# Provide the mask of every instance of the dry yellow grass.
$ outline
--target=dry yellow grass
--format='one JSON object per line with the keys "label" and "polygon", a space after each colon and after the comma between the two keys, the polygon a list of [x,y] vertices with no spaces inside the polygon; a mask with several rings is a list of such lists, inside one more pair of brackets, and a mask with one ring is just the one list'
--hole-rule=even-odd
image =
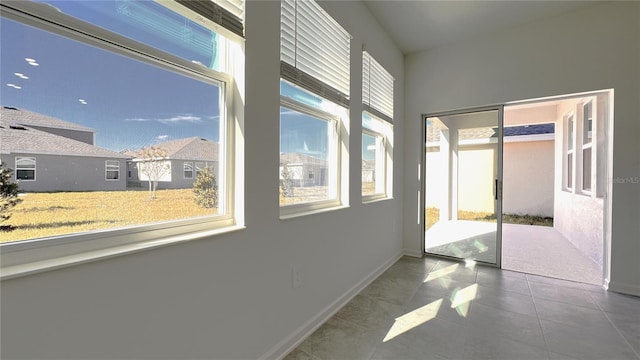
{"label": "dry yellow grass", "polygon": [[107,191],[85,192],[29,193],[22,197],[23,201],[11,211],[12,217],[1,225],[11,225],[14,229],[10,231],[0,231],[0,242],[5,242],[113,228],[189,218],[215,214],[216,209],[203,209],[194,202],[192,189],[178,189],[176,190],[158,190],[156,199],[151,199],[148,191]]}

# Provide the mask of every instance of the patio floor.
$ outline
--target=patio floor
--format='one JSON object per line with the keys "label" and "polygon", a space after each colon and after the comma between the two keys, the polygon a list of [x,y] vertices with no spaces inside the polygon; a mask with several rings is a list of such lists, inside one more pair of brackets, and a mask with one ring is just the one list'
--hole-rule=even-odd
{"label": "patio floor", "polygon": [[[554,228],[538,226],[510,224],[503,224],[502,257],[502,268],[509,270],[598,285],[602,285],[602,268],[587,257]],[[427,252],[436,254],[466,258],[471,257],[477,260],[488,262],[495,262],[495,223],[472,221],[458,220],[456,221],[440,222],[432,226],[427,232]]]}

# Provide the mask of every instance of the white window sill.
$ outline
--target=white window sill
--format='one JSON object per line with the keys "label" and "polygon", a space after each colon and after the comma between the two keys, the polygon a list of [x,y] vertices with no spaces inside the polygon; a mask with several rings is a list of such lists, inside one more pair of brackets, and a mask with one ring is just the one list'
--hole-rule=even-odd
{"label": "white window sill", "polygon": [[389,197],[385,194],[374,194],[372,195],[363,195],[362,198],[362,203],[365,204],[374,203],[382,201],[394,199],[391,197]]}
{"label": "white window sill", "polygon": [[[77,247],[77,241],[56,241],[61,239],[27,241],[5,244],[2,248],[1,257],[0,280],[4,280],[57,269],[133,253],[194,240],[201,239],[215,235],[242,230],[246,226],[232,225],[213,229],[179,233],[170,229],[163,229],[144,231],[137,234],[130,231],[120,232],[113,236],[94,240],[88,240],[82,241],[89,246],[84,246],[82,250],[69,250]],[[139,237],[146,238],[140,241],[124,242],[120,241],[125,237],[130,239]]]}
{"label": "white window sill", "polygon": [[307,204],[296,205],[292,205],[281,207],[280,212],[280,219],[283,220],[291,219],[299,217],[317,214],[348,208],[350,206],[337,203],[333,203],[330,205],[325,205],[321,207],[315,206],[317,207],[310,206]]}

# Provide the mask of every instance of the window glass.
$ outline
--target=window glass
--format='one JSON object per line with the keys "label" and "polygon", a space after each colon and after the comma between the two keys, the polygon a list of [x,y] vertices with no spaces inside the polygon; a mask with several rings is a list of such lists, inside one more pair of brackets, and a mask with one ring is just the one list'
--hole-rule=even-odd
{"label": "window glass", "polygon": [[330,120],[285,107],[280,107],[280,204],[284,205],[337,199],[336,179],[337,163],[335,127],[335,121]]}
{"label": "window glass", "polygon": [[115,160],[109,160],[105,161],[105,179],[108,180],[118,180],[119,178],[119,173],[120,165],[119,161]]}
{"label": "window glass", "polygon": [[592,165],[591,167],[592,161],[592,151],[591,147],[583,149],[583,190],[590,191],[591,189],[591,179]]}
{"label": "window glass", "polygon": [[187,60],[213,69],[220,70],[221,66],[219,53],[221,48],[219,44],[223,38],[218,34],[187,18],[168,9],[159,2],[149,0],[89,1],[47,0],[38,0],[41,2],[49,4],[60,11],[92,24],[115,32],[121,35]]}
{"label": "window glass", "polygon": [[[227,214],[224,200],[214,206],[203,206],[194,199],[193,182],[182,182],[179,175],[184,160],[198,160],[211,164],[217,183],[215,190],[219,199],[225,199],[223,150],[225,146],[224,97],[225,83],[219,78],[191,74],[186,68],[179,71],[157,59],[156,65],[106,50],[99,46],[100,42],[80,42],[64,36],[2,17],[0,21],[2,62],[2,122],[23,126],[20,136],[28,141],[3,141],[0,145],[0,158],[26,152],[38,154],[38,166],[44,170],[36,178],[35,157],[17,158],[16,174],[25,200],[12,210],[11,232],[0,232],[1,242],[38,238]],[[101,23],[117,32],[129,33],[136,25],[123,20],[111,23],[97,8],[107,5],[156,6],[146,2],[61,2],[53,4],[67,14],[71,13],[84,20]],[[157,30],[135,28],[139,36],[146,32],[150,40],[143,40],[163,50],[179,49],[186,58],[211,63],[215,57],[212,45],[184,46]],[[184,33],[187,19],[161,23],[164,29]],[[120,176],[120,165],[126,163],[127,178]],[[205,36],[197,30],[192,36]],[[155,16],[153,10],[143,16]],[[209,34],[208,42],[216,40]],[[117,7],[112,14],[120,14]]]}
{"label": "window glass", "polygon": [[183,167],[184,173],[184,178],[187,179],[192,179],[193,177],[193,163],[191,162],[185,162]]}
{"label": "window glass", "polygon": [[16,157],[16,180],[35,180],[36,164],[36,157]]}
{"label": "window glass", "polygon": [[592,139],[592,130],[593,118],[592,103],[591,101],[584,104],[583,109],[583,143],[586,144],[591,143]]}

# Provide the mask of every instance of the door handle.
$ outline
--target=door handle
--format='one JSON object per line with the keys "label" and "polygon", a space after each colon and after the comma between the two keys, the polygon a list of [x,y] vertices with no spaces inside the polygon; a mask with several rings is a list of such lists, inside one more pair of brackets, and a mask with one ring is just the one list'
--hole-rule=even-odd
{"label": "door handle", "polygon": [[498,200],[498,179],[494,179],[494,200]]}

